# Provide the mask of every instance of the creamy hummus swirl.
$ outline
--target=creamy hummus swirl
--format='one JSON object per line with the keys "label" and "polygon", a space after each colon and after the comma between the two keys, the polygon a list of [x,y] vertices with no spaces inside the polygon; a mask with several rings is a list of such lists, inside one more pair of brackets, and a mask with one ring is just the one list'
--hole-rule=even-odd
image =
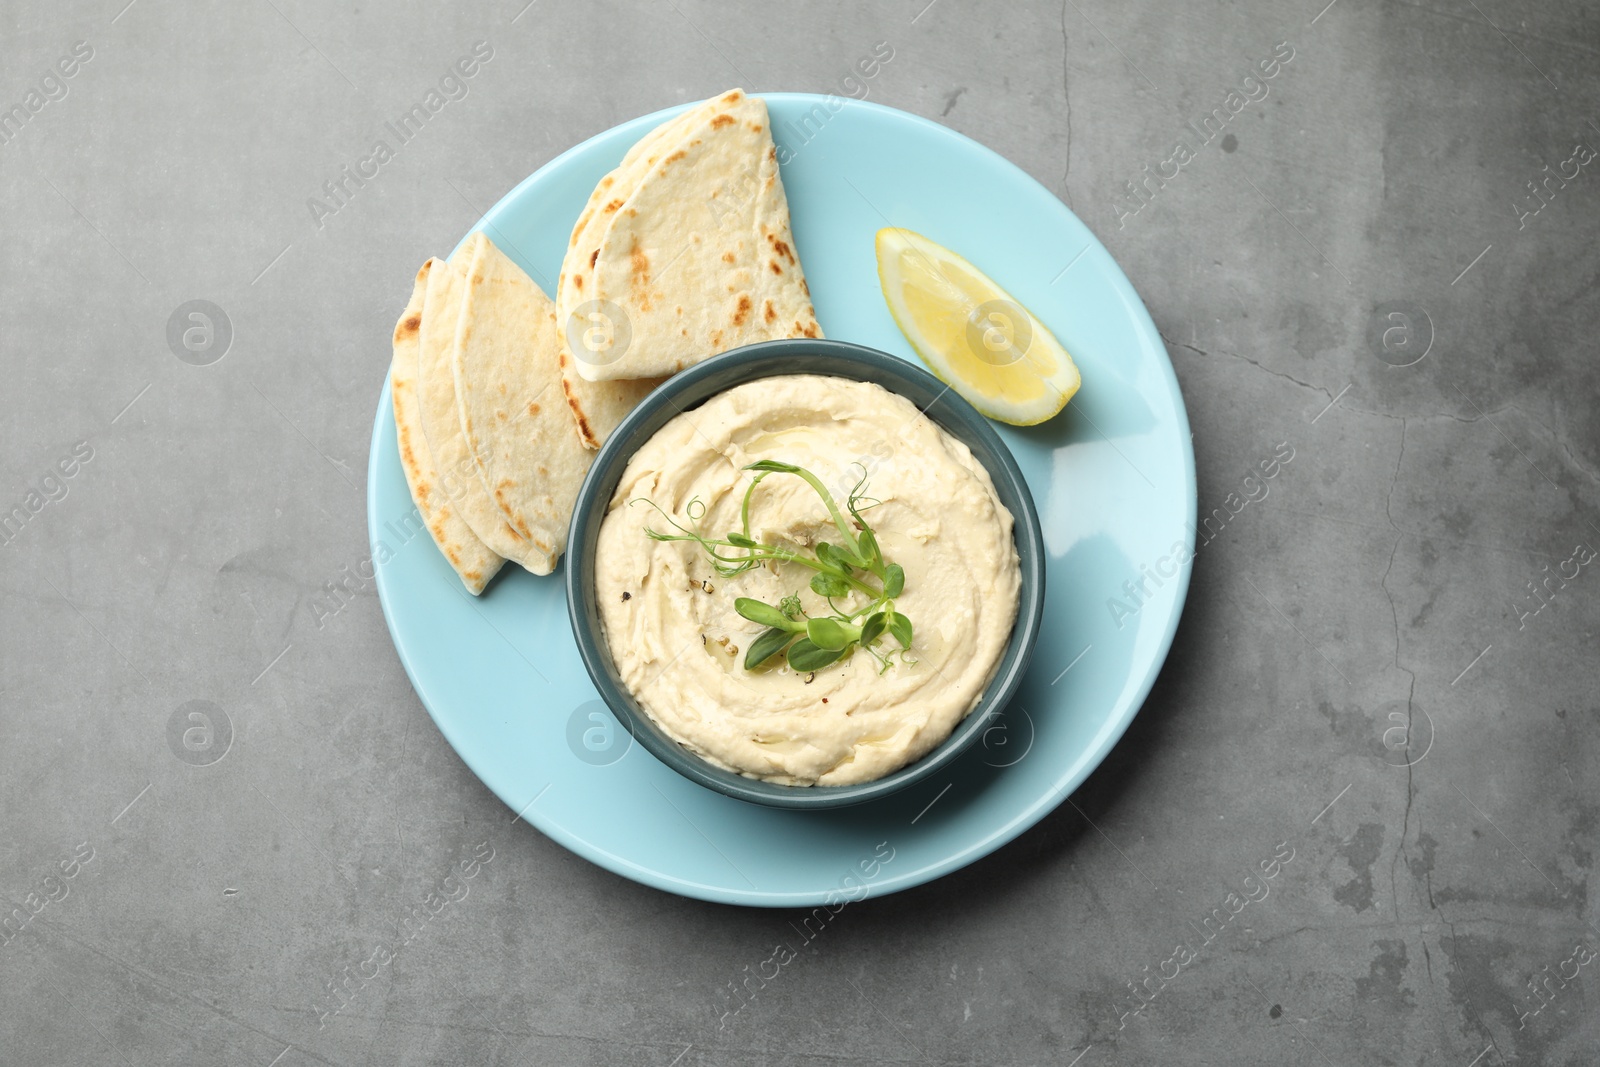
{"label": "creamy hummus swirl", "polygon": [[[729,390],[667,423],[631,458],[601,526],[596,553],[596,586],[605,638],[622,679],[647,713],[672,737],[709,762],[744,775],[788,785],[840,785],[871,781],[914,761],[942,742],[979,701],[1007,645],[1018,609],[1020,569],[1012,534],[1013,518],[997,497],[990,477],[969,451],[904,398],[873,384],[811,374],[765,378]],[[772,604],[797,593],[809,614],[828,614],[827,603],[807,585],[813,572],[797,564],[770,564],[724,579],[694,542],[657,542],[644,529],[671,530],[666,520],[642,499],[653,501],[684,526],[716,538],[740,528],[739,507],[753,474],[741,468],[764,458],[796,464],[819,476],[841,505],[864,468],[870,476],[866,496],[882,502],[864,511],[888,560],[903,565],[907,581],[895,607],[916,626],[911,654],[880,673],[880,663],[860,650],[828,668],[799,675],[778,656],[753,672],[743,669],[743,653],[764,628],[737,615],[733,601],[744,595]],[[751,500],[751,533],[759,540],[808,547],[839,536],[816,492],[797,476],[774,474],[762,481]],[[885,653],[897,645],[886,635],[876,647]],[[852,593],[847,611],[867,602]]]}

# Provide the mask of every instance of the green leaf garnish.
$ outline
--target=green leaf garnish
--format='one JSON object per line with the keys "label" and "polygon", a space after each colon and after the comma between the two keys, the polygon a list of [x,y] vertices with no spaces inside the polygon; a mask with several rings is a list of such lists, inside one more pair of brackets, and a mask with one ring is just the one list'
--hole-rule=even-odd
{"label": "green leaf garnish", "polygon": [[911,621],[904,615],[895,612],[887,621],[888,630],[895,639],[899,642],[903,649],[910,649],[913,638],[913,629]]}
{"label": "green leaf garnish", "polygon": [[752,621],[771,627],[789,631],[791,624],[789,618],[779,609],[755,599],[742,597],[735,600],[735,610],[741,616]]}
{"label": "green leaf garnish", "polygon": [[790,630],[774,628],[765,632],[750,645],[744,661],[744,669],[753,670],[781,651],[795,636]]}
{"label": "green leaf garnish", "polygon": [[789,647],[787,658],[790,667],[799,672],[810,672],[830,665],[838,660],[843,654],[842,650],[833,650],[820,648],[807,638],[801,638]]}
{"label": "green leaf garnish", "polygon": [[841,651],[849,644],[858,639],[861,630],[831,617],[809,618],[806,628],[806,635],[812,643],[823,649]]}
{"label": "green leaf garnish", "polygon": [[819,573],[812,578],[809,584],[811,589],[819,595],[828,598],[841,597],[847,595],[850,590],[850,585],[845,579],[836,575],[824,573]]}
{"label": "green leaf garnish", "polygon": [[861,550],[865,566],[880,577],[884,577],[885,566],[881,551],[873,531],[869,528],[865,528],[858,536],[857,540]]}
{"label": "green leaf garnish", "polygon": [[904,569],[898,564],[888,564],[884,578],[884,595],[891,599],[898,597],[903,591],[905,579]]}
{"label": "green leaf garnish", "polygon": [[803,469],[794,465],[774,460],[763,460],[756,463],[747,465],[744,469],[749,470],[783,473],[800,473]]}
{"label": "green leaf garnish", "polygon": [[817,543],[814,550],[819,561],[825,565],[835,569],[842,574],[848,574],[859,564],[843,550],[836,548],[826,541]]}

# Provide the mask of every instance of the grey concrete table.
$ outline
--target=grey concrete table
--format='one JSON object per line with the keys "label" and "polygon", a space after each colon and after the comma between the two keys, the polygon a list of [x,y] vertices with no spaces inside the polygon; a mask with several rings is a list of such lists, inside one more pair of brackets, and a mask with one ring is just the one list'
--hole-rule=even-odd
{"label": "grey concrete table", "polygon": [[[1600,619],[1600,364],[1595,360],[1600,249],[1600,13],[1580,0],[1297,0],[1135,5],[1079,0],[1044,9],[948,0],[736,10],[693,0],[587,6],[559,0],[334,6],[301,0],[4,5],[0,13],[0,350],[4,359],[0,837],[0,1062],[8,1064],[839,1064],[1592,1064],[1600,916],[1587,891],[1600,824],[1595,628]],[[1113,755],[1069,803],[999,854],[920,890],[851,906],[735,1016],[725,993],[795,934],[788,914],[687,902],[611,876],[518,824],[451,752],[409,689],[362,568],[366,453],[392,326],[416,264],[445,249],[510,186],[576,141],[629,117],[736,85],[856,94],[933,118],[1000,150],[1069,202],[1120,259],[1167,339],[1193,422],[1206,541],[1173,653],[1149,702]],[[369,180],[328,193],[379,134],[477,45],[493,57]],[[367,929],[397,926],[480,841],[494,852],[460,898],[369,981]],[[1264,489],[1245,477],[1284,445],[1294,457]],[[894,55],[870,83],[846,81],[881,41]],[[354,999],[326,1018],[336,982]]]}

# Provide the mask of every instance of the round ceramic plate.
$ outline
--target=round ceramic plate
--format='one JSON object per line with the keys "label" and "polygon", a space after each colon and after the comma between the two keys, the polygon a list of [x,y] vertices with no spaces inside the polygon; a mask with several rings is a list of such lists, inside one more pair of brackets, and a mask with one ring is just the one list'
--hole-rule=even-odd
{"label": "round ceramic plate", "polygon": [[[741,802],[689,782],[637,746],[598,700],[571,635],[561,576],[535,577],[510,564],[479,599],[469,596],[416,520],[399,460],[387,385],[378,405],[369,469],[368,510],[381,602],[401,660],[425,706],[463,760],[519,817],[564,846],[618,874],[675,893],[716,901],[765,906],[810,906],[893,892],[937,878],[999,848],[1050,812],[1095,769],[1137,713],[1170,647],[1187,587],[1196,499],[1193,454],[1181,393],[1157,331],[1129,282],[1090,231],[1046,189],[997,154],[940,125],[885,107],[813,95],[768,94],[797,246],[825,335],[917,359],[889,315],[878,284],[873,235],[884,225],[911,228],[961,253],[1031,309],[1069,349],[1082,371],[1083,388],[1060,416],[1037,428],[996,427],[1017,458],[1038,505],[1048,557],[1048,596],[1038,648],[1018,694],[977,745],[943,774],[880,801],[830,812],[784,810]],[[551,295],[572,226],[594,185],[638,139],[681,107],[627,122],[564,153],[514,188],[478,225]]]}

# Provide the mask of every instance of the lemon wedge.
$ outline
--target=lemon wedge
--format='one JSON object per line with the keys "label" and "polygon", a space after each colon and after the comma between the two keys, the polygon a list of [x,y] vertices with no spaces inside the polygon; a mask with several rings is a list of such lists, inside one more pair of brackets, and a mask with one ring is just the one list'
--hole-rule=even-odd
{"label": "lemon wedge", "polygon": [[895,322],[930,370],[986,416],[1011,425],[1036,425],[1059,413],[1079,388],[1081,377],[1069,354],[1045,326],[995,282],[955,252],[915,232],[901,228],[883,228],[875,236],[880,285]]}

